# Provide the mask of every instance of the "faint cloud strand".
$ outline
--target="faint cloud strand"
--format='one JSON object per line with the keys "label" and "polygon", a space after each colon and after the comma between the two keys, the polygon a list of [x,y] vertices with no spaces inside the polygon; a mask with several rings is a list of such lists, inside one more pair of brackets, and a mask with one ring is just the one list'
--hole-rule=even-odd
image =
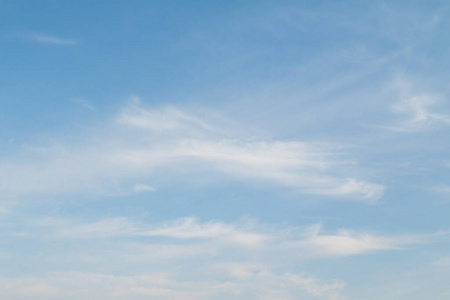
{"label": "faint cloud strand", "polygon": [[76,98],[71,100],[72,102],[81,106],[89,110],[94,111],[95,109],[95,107],[88,101],[84,99],[80,98]]}
{"label": "faint cloud strand", "polygon": [[[125,218],[116,218],[104,219],[90,223],[82,223],[65,220],[44,220],[35,224],[40,227],[46,229],[47,234],[59,239],[96,239],[101,238],[105,239],[117,237],[142,237],[155,238],[162,237],[170,239],[177,245],[177,240],[184,240],[192,246],[202,244],[206,247],[223,247],[227,245],[246,248],[250,247],[256,251],[282,251],[287,255],[292,252],[311,258],[360,255],[383,250],[399,250],[408,245],[423,243],[433,235],[409,236],[382,236],[340,228],[335,234],[322,234],[322,224],[314,224],[301,229],[285,226],[278,228],[268,228],[254,222],[250,223],[241,222],[235,223],[226,223],[218,221],[201,222],[197,219],[190,217],[186,217],[158,224],[138,223]],[[157,245],[150,240],[147,240],[150,245]],[[187,244],[182,244],[180,250]],[[167,241],[163,244],[167,245]]]}
{"label": "faint cloud strand", "polygon": [[135,184],[134,188],[133,186],[133,191],[136,193],[148,192],[152,192],[156,191],[156,189],[148,185],[144,184]]}
{"label": "faint cloud strand", "polygon": [[78,44],[78,40],[60,38],[58,37],[48,35],[40,33],[37,33],[29,35],[29,39],[33,41],[45,44],[57,45],[64,46],[73,46]]}
{"label": "faint cloud strand", "polygon": [[278,273],[266,270],[244,281],[230,280],[226,282],[221,282],[211,278],[205,278],[201,280],[195,280],[185,276],[181,277],[167,272],[153,272],[144,276],[121,276],[90,272],[59,272],[47,273],[39,277],[0,278],[0,287],[5,297],[9,299],[14,299],[32,296],[36,299],[54,300],[63,298],[68,299],[108,299],[119,300],[128,299],[160,299],[183,300],[218,299],[242,299],[242,295],[249,299],[260,299],[265,300],[280,299],[287,300],[298,299],[298,295],[327,300],[346,300],[342,293],[346,283],[336,280],[324,281],[304,273],[296,274],[288,272]]}
{"label": "faint cloud strand", "polygon": [[433,95],[424,93],[416,93],[412,92],[412,83],[404,79],[397,79],[395,83],[395,88],[399,91],[401,100],[396,103],[391,107],[393,112],[404,115],[405,118],[393,126],[384,126],[385,129],[401,132],[411,132],[426,131],[441,125],[450,125],[450,115],[437,112],[431,109],[438,104],[437,97]]}

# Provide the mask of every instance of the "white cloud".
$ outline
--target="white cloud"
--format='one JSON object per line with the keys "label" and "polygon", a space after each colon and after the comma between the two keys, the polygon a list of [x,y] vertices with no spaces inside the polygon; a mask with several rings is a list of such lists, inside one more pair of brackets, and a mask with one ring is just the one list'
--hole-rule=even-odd
{"label": "white cloud", "polygon": [[[197,281],[191,280],[187,274],[181,279],[169,273],[154,273],[132,276],[121,276],[98,273],[76,272],[48,273],[38,278],[33,277],[8,279],[0,277],[0,286],[3,296],[10,300],[20,296],[20,299],[70,299],[74,300],[83,299],[149,299],[180,299],[184,300],[207,299],[265,299],[269,300],[280,299],[296,299],[300,296],[306,299],[342,300],[346,298],[341,294],[345,284],[340,281],[323,282],[323,281],[305,274],[297,274],[287,273],[277,274],[266,271],[245,281],[228,280],[221,282],[214,279],[214,274],[210,274],[210,278],[206,278]],[[34,294],[29,294],[30,291],[38,291]]]}
{"label": "white cloud", "polygon": [[342,229],[337,232],[339,233],[332,235],[326,235],[320,234],[321,229],[321,225],[314,225],[304,232],[309,233],[305,239],[299,241],[289,242],[293,247],[301,249],[305,254],[318,257],[329,256],[346,256],[364,254],[377,251],[399,249],[404,246],[410,244],[419,243],[423,241],[423,237],[393,237],[372,235],[364,232],[360,233]]}
{"label": "white cloud", "polygon": [[304,293],[316,299],[328,299],[332,300],[343,299],[347,299],[341,294],[345,287],[345,282],[334,280],[330,282],[324,282],[305,273],[296,274],[287,272],[281,274],[277,274],[271,270],[271,266],[241,262],[221,262],[212,267],[218,272],[223,272],[239,282],[245,282],[253,285],[255,289],[258,285],[260,290],[265,293],[262,299],[295,299],[295,293]]}
{"label": "white cloud", "polygon": [[214,265],[213,268],[220,272],[224,272],[230,276],[239,279],[248,279],[256,275],[266,272],[269,267],[265,265],[245,262],[219,262]]}
{"label": "white cloud", "polygon": [[175,265],[189,265],[192,263],[197,263],[196,268],[202,268],[206,258],[213,260],[224,253],[226,249],[235,251],[241,249],[249,248],[233,244],[222,242],[218,239],[212,241],[210,240],[182,241],[176,240],[171,242],[167,241],[158,243],[138,244],[134,244],[126,250],[129,252],[117,254],[125,261],[131,264],[144,264],[154,266],[158,266],[163,265],[167,267]]}
{"label": "white cloud", "polygon": [[429,188],[428,189],[433,192],[442,194],[446,194],[450,193],[450,185],[446,185],[443,184],[439,185],[433,186]]}
{"label": "white cloud", "polygon": [[56,37],[43,34],[32,34],[31,36],[30,34],[30,39],[40,43],[56,45],[67,46],[75,45],[79,43],[75,40],[69,39],[64,39]]}
{"label": "white cloud", "polygon": [[438,105],[437,97],[434,95],[423,93],[413,93],[413,88],[411,83],[403,79],[398,79],[395,84],[396,89],[399,91],[401,100],[393,105],[392,110],[396,113],[406,116],[402,120],[395,125],[391,126],[386,126],[385,128],[393,131],[406,132],[414,132],[428,130],[440,125],[450,125],[450,115],[436,112],[432,108]]}
{"label": "white cloud", "polygon": [[161,109],[150,110],[140,107],[139,103],[139,99],[135,97],[134,100],[134,105],[125,108],[120,114],[116,121],[120,124],[132,127],[158,132],[182,131],[191,133],[200,133],[201,131],[210,132],[220,132],[219,129],[198,118],[188,114],[174,107],[165,107]]}
{"label": "white cloud", "polygon": [[124,218],[111,218],[89,223],[84,223],[80,224],[62,220],[48,219],[39,221],[37,225],[46,228],[55,228],[55,237],[64,238],[105,238],[126,236],[145,237],[163,237],[177,239],[215,239],[227,243],[236,245],[256,247],[261,245],[270,238],[267,235],[254,232],[245,228],[240,228],[235,225],[226,224],[221,222],[213,222],[201,223],[197,220],[193,218],[183,218],[161,224],[152,224],[148,225],[136,223]]}
{"label": "white cloud", "polygon": [[[82,223],[51,219],[40,220],[36,225],[47,230],[48,234],[57,238],[74,238],[91,239],[119,237],[142,237],[155,238],[162,237],[168,239],[161,245],[165,247],[176,240],[185,240],[185,244],[181,245],[180,250],[187,245],[201,245],[217,249],[226,245],[241,247],[251,247],[251,251],[294,251],[305,258],[318,257],[359,255],[384,250],[398,250],[407,245],[421,243],[426,240],[427,236],[380,236],[363,232],[341,229],[335,234],[322,234],[322,224],[316,224],[299,230],[295,228],[285,227],[276,229],[268,228],[253,222],[224,223],[219,221],[201,222],[194,218],[183,218],[157,224],[149,224],[134,222],[124,218],[112,218],[89,223]],[[151,245],[158,245],[152,242],[148,240]]]}
{"label": "white cloud", "polygon": [[72,102],[81,106],[89,110],[94,111],[95,109],[95,107],[88,101],[84,99],[80,98],[76,98],[71,100]]}
{"label": "white cloud", "polygon": [[182,299],[184,293],[165,288],[160,288],[153,286],[156,284],[167,284],[167,279],[165,279],[165,274],[156,274],[144,276],[129,277],[121,276],[116,276],[94,273],[65,272],[67,273],[50,273],[39,278],[20,278],[10,279],[4,278],[0,279],[0,284],[5,297],[14,297],[21,296],[27,299],[60,299],[60,297],[67,299],[99,299],[126,299],[131,296],[135,295],[161,297],[176,297],[173,299]]}
{"label": "white cloud", "polygon": [[285,276],[288,282],[299,287],[302,289],[306,290],[308,294],[324,299],[337,300],[342,300],[347,299],[339,292],[345,287],[345,283],[341,281],[336,281],[330,284],[322,284],[316,279],[311,277],[307,277],[303,275],[290,274],[286,274]]}
{"label": "white cloud", "polygon": [[1,207],[0,205],[0,216],[3,215],[9,215],[11,214],[11,210],[5,207]]}
{"label": "white cloud", "polygon": [[[145,109],[135,104],[122,110],[117,121],[96,136],[87,137],[84,145],[71,147],[59,144],[29,150],[16,157],[21,157],[26,163],[16,159],[7,158],[0,161],[0,193],[10,197],[26,194],[50,194],[83,191],[115,193],[125,193],[128,181],[172,178],[171,174],[196,174],[196,182],[202,182],[202,174],[208,173],[204,181],[225,176],[232,180],[267,183],[284,186],[303,193],[374,202],[383,195],[384,186],[361,179],[346,176],[346,170],[350,168],[356,169],[356,165],[340,154],[339,147],[324,143],[319,143],[260,139],[254,136],[243,138],[241,133],[233,137],[233,130],[221,129],[220,124],[214,124],[174,108],[154,110]],[[143,186],[135,186],[135,191],[142,191]]]}
{"label": "white cloud", "polygon": [[148,192],[152,192],[156,191],[156,189],[148,185],[144,184],[135,184],[133,188],[133,191],[136,193]]}
{"label": "white cloud", "polygon": [[59,229],[55,233],[57,237],[68,238],[107,238],[117,236],[131,235],[135,233],[136,229],[134,224],[125,218],[114,218],[97,221],[97,222],[81,224],[73,224],[58,220],[43,220],[46,222],[41,222],[41,225],[51,227],[55,226]]}
{"label": "white cloud", "polygon": [[29,38],[34,41],[45,44],[57,45],[64,46],[70,46],[77,45],[78,41],[71,39],[65,39],[40,33],[37,33],[29,35]]}
{"label": "white cloud", "polygon": [[450,257],[448,256],[443,256],[434,261],[432,264],[433,267],[436,267],[448,269],[450,268]]}
{"label": "white cloud", "polygon": [[31,299],[34,297],[40,298],[41,297],[51,297],[58,294],[60,292],[58,288],[47,281],[39,278],[0,278],[0,285],[3,297],[25,297]]}
{"label": "white cloud", "polygon": [[158,236],[183,239],[202,238],[218,238],[236,244],[246,246],[257,246],[261,245],[270,238],[267,235],[256,233],[243,229],[239,229],[234,226],[218,222],[199,223],[195,218],[185,218],[163,225],[162,227],[141,232],[140,235],[151,236]]}
{"label": "white cloud", "polygon": [[432,126],[440,124],[449,125],[450,123],[450,116],[448,115],[432,112],[431,107],[436,104],[436,102],[431,95],[417,95],[405,99],[393,106],[394,111],[411,116],[407,120],[403,121],[398,127],[391,127],[392,130],[410,132],[424,130],[432,128]]}

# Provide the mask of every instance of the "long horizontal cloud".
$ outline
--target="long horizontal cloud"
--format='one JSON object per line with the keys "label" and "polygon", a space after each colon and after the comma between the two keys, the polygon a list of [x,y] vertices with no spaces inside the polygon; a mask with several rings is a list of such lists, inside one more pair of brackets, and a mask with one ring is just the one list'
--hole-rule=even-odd
{"label": "long horizontal cloud", "polygon": [[178,279],[169,273],[154,273],[138,276],[119,276],[96,273],[77,272],[49,273],[44,276],[38,277],[0,278],[0,286],[3,296],[9,299],[44,299],[48,300],[61,298],[77,300],[86,299],[112,299],[116,300],[123,299],[177,299],[184,300],[207,299],[283,299],[287,300],[296,299],[300,296],[305,299],[346,300],[341,291],[345,288],[345,282],[333,280],[329,282],[320,280],[307,274],[298,274],[288,273],[276,274],[263,269],[261,273],[253,276],[244,281],[236,281],[231,278],[223,283],[212,279],[207,279],[200,281],[194,281],[186,278]]}
{"label": "long horizontal cloud", "polygon": [[264,182],[293,189],[303,193],[366,201],[374,201],[381,197],[384,189],[382,185],[345,175],[348,167],[356,168],[355,163],[347,158],[340,157],[339,149],[328,144],[293,141],[287,141],[259,138],[249,132],[245,138],[246,130],[235,130],[231,121],[220,122],[192,115],[175,108],[151,109],[142,108],[139,104],[133,104],[123,109],[113,124],[109,124],[96,135],[87,137],[80,145],[72,146],[61,144],[33,149],[14,158],[3,158],[0,162],[0,195],[12,197],[27,194],[53,194],[82,191],[89,191],[111,193],[132,191],[137,182],[150,181],[156,176],[162,178],[171,174],[205,174],[225,176],[233,180]]}
{"label": "long horizontal cloud", "polygon": [[29,39],[36,42],[45,44],[61,46],[73,46],[78,44],[78,41],[71,39],[69,39],[61,38],[45,34],[40,33],[36,33],[28,36]]}
{"label": "long horizontal cloud", "polygon": [[[73,270],[83,270],[86,263],[90,272],[47,272],[38,278],[33,276],[0,278],[0,288],[7,297],[26,299],[101,299],[144,299],[149,297],[156,299],[297,299],[345,300],[345,282],[338,280],[323,280],[298,269],[305,261],[335,258],[342,256],[360,255],[380,251],[397,250],[426,241],[428,236],[384,236],[349,230],[341,230],[331,233],[322,233],[321,224],[301,228],[284,225],[270,225],[247,219],[231,223],[216,221],[201,222],[193,218],[184,218],[158,223],[137,222],[126,218],[111,218],[90,222],[62,219],[45,219],[29,223],[29,231],[22,234],[21,239],[41,240],[61,248],[56,256],[52,255],[35,253],[39,259],[59,264],[74,264]],[[124,274],[123,269],[133,270],[133,275]],[[109,273],[101,272],[106,265]]]}
{"label": "long horizontal cloud", "polygon": [[[276,228],[266,228],[254,222],[227,223],[212,221],[203,223],[194,218],[183,218],[159,224],[149,224],[134,222],[124,218],[111,218],[89,223],[81,223],[59,220],[43,220],[35,224],[46,230],[47,234],[55,238],[70,239],[100,239],[132,237],[166,238],[164,245],[170,244],[177,240],[185,241],[184,247],[189,244],[214,245],[226,245],[236,247],[252,247],[252,251],[259,249],[263,251],[288,251],[292,250],[308,258],[315,257],[344,256],[364,254],[377,251],[401,249],[405,246],[424,242],[427,238],[426,236],[381,236],[368,233],[342,229],[334,234],[322,234],[322,225],[318,224],[301,229],[288,227]],[[146,245],[154,244],[150,239]]]}
{"label": "long horizontal cloud", "polygon": [[337,234],[321,234],[321,224],[310,226],[305,238],[301,240],[287,242],[288,246],[298,249],[302,249],[305,254],[315,257],[325,257],[359,255],[378,251],[389,250],[397,250],[401,249],[407,245],[425,242],[426,236],[378,236],[363,232],[359,232],[343,229],[339,230]]}

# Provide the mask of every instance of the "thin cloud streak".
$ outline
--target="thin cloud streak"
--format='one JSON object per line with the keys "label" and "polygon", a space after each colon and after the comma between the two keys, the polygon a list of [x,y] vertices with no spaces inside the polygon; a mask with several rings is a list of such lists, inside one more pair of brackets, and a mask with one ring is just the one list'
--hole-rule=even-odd
{"label": "thin cloud streak", "polygon": [[72,39],[66,39],[48,35],[40,33],[35,33],[37,34],[33,34],[29,35],[29,39],[36,42],[44,44],[56,45],[61,46],[74,46],[80,43],[76,40]]}
{"label": "thin cloud streak", "polygon": [[337,234],[321,234],[322,228],[322,224],[316,224],[304,230],[306,234],[304,239],[296,241],[291,241],[287,242],[288,247],[292,247],[297,249],[301,249],[305,255],[310,255],[313,257],[325,257],[344,256],[359,255],[371,253],[378,251],[395,250],[401,250],[404,246],[408,245],[424,243],[432,235],[426,236],[378,236],[364,232],[360,232],[346,229],[339,229]]}
{"label": "thin cloud streak", "polygon": [[194,218],[183,218],[161,224],[150,225],[138,224],[125,218],[115,218],[111,219],[106,219],[91,223],[85,224],[72,224],[69,222],[61,220],[44,220],[38,223],[40,225],[45,228],[55,228],[54,236],[58,238],[68,238],[83,239],[100,238],[123,237],[129,236],[134,237],[166,237],[166,238],[187,240],[191,239],[210,240],[218,240],[237,245],[246,246],[259,246],[265,243],[270,237],[264,234],[253,232],[245,228],[240,228],[233,225],[220,222],[214,222],[200,223]]}
{"label": "thin cloud streak", "polygon": [[324,281],[305,273],[296,274],[292,273],[275,273],[267,270],[255,275],[242,282],[231,277],[222,282],[210,277],[196,281],[185,276],[181,278],[169,272],[155,272],[143,275],[125,276],[108,275],[94,272],[52,272],[39,277],[0,278],[0,286],[5,296],[10,298],[21,297],[21,299],[44,299],[48,300],[65,298],[75,299],[112,299],[117,300],[132,299],[169,299],[174,300],[219,299],[241,299],[245,297],[249,299],[283,299],[290,300],[295,299],[299,296],[317,299],[332,300],[343,300],[348,299],[341,295],[346,283],[336,280]]}
{"label": "thin cloud streak", "polygon": [[[239,247],[257,247],[261,251],[294,251],[308,257],[347,256],[365,254],[378,251],[393,250],[399,250],[408,245],[424,243],[431,236],[379,236],[367,233],[344,229],[338,230],[336,234],[322,234],[322,224],[314,224],[301,230],[287,226],[280,228],[266,228],[257,223],[225,223],[217,221],[201,222],[194,218],[188,217],[158,224],[149,224],[137,223],[124,218],[103,219],[95,222],[82,224],[61,220],[42,220],[35,225],[43,228],[46,236],[61,239],[87,239],[133,237],[137,238],[144,237],[155,238],[162,237],[173,241],[184,240],[192,245],[198,244],[206,246],[205,242],[217,245],[231,245]],[[149,239],[149,245],[158,245],[153,243]]]}
{"label": "thin cloud streak", "polygon": [[95,109],[95,107],[88,101],[84,99],[80,98],[76,98],[71,100],[72,102],[81,106],[89,110],[94,111]]}
{"label": "thin cloud streak", "polygon": [[144,184],[135,184],[134,188],[133,189],[135,193],[152,192],[156,191],[156,189],[148,185]]}

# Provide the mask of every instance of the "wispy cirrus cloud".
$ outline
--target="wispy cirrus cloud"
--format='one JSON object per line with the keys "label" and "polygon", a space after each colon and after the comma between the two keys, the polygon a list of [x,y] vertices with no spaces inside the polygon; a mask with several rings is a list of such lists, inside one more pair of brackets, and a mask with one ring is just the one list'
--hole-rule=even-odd
{"label": "wispy cirrus cloud", "polygon": [[[405,246],[423,243],[432,236],[420,235],[390,236],[376,235],[365,232],[345,229],[341,229],[333,234],[322,234],[322,224],[316,224],[302,228],[296,228],[287,226],[279,227],[268,227],[253,221],[243,221],[235,223],[226,223],[218,221],[201,222],[194,218],[188,217],[157,224],[140,223],[132,221],[126,218],[118,218],[104,219],[90,223],[81,223],[72,221],[48,219],[40,221],[34,225],[44,229],[44,236],[60,239],[104,239],[130,237],[139,238],[145,237],[150,238],[166,238],[164,245],[171,241],[181,240],[193,245],[197,244],[216,248],[220,245],[228,245],[240,247],[252,247],[254,251],[280,251],[287,253],[291,251],[308,258],[359,255],[378,251],[393,250],[401,250]],[[153,244],[151,240],[147,240],[149,245]]]}
{"label": "wispy cirrus cloud", "polygon": [[429,130],[443,125],[450,126],[450,114],[441,113],[436,111],[439,103],[436,95],[425,93],[419,93],[413,92],[413,84],[405,79],[397,79],[394,84],[395,88],[399,92],[400,100],[391,106],[392,111],[397,114],[405,116],[395,124],[390,126],[385,126],[384,128],[394,131],[401,132],[416,132]]}
{"label": "wispy cirrus cloud", "polygon": [[345,286],[344,282],[337,280],[322,280],[305,273],[296,274],[287,272],[279,274],[265,270],[244,281],[236,281],[231,278],[223,282],[211,278],[198,281],[190,279],[186,276],[180,278],[169,272],[154,272],[146,275],[122,276],[91,272],[52,272],[39,277],[0,278],[0,286],[4,296],[10,299],[21,297],[20,299],[44,299],[48,300],[66,298],[77,300],[82,299],[141,299],[176,299],[185,300],[208,299],[262,299],[267,300],[280,299],[289,300],[298,299],[299,295],[306,299],[346,300],[342,293]]}
{"label": "wispy cirrus cloud", "polygon": [[427,240],[427,236],[381,236],[370,234],[366,232],[361,232],[345,229],[341,229],[335,234],[322,234],[322,224],[315,224],[305,230],[305,237],[297,241],[290,241],[286,243],[291,246],[302,250],[306,254],[318,257],[348,256],[365,254],[378,251],[389,250],[398,250],[407,245],[422,243]]}
{"label": "wispy cirrus cloud", "polygon": [[149,192],[153,192],[157,190],[156,189],[146,184],[145,184],[137,183],[139,184],[135,184],[133,189],[135,193]]}
{"label": "wispy cirrus cloud", "polygon": [[74,103],[80,105],[80,106],[92,111],[96,110],[95,109],[94,105],[93,105],[88,101],[86,99],[80,98],[75,98],[71,100]]}
{"label": "wispy cirrus cloud", "polygon": [[441,184],[439,185],[435,185],[427,188],[427,190],[431,191],[432,192],[440,194],[447,195],[450,193],[450,185],[446,184]]}
{"label": "wispy cirrus cloud", "polygon": [[32,41],[40,43],[45,44],[60,46],[74,46],[78,44],[80,42],[74,39],[70,39],[62,38],[54,36],[41,33],[32,33],[34,34],[27,35],[27,38]]}
{"label": "wispy cirrus cloud", "polygon": [[[201,173],[208,174],[208,181],[215,176],[224,176],[232,180],[267,183],[293,189],[301,193],[361,201],[374,202],[382,196],[384,189],[383,185],[347,175],[345,170],[351,167],[356,168],[355,162],[340,154],[340,147],[325,143],[281,140],[262,138],[241,130],[236,135],[233,127],[224,126],[231,122],[219,122],[174,108],[147,109],[135,103],[122,109],[112,124],[106,125],[98,136],[89,136],[81,146],[69,146],[58,144],[52,147],[41,147],[36,151],[29,151],[28,155],[36,158],[25,163],[9,159],[0,161],[0,176],[5,177],[0,183],[0,193],[10,196],[38,193],[54,194],[83,190],[100,191],[104,190],[119,191],[133,190],[133,187],[124,188],[131,181],[149,181],[156,176],[160,178],[172,174],[198,174],[198,182],[202,181]],[[110,186],[111,181],[117,186]]]}
{"label": "wispy cirrus cloud", "polygon": [[263,244],[267,240],[271,238],[267,235],[249,230],[248,226],[237,226],[233,224],[227,224],[220,222],[211,222],[201,223],[194,218],[183,218],[160,224],[140,224],[129,220],[125,218],[113,218],[111,219],[106,219],[91,223],[81,224],[75,224],[61,220],[43,220],[37,224],[43,227],[56,229],[54,236],[58,238],[74,238],[83,239],[100,238],[123,237],[162,237],[174,239],[188,240],[192,239],[207,240],[218,240],[233,244],[245,246],[258,246]]}

